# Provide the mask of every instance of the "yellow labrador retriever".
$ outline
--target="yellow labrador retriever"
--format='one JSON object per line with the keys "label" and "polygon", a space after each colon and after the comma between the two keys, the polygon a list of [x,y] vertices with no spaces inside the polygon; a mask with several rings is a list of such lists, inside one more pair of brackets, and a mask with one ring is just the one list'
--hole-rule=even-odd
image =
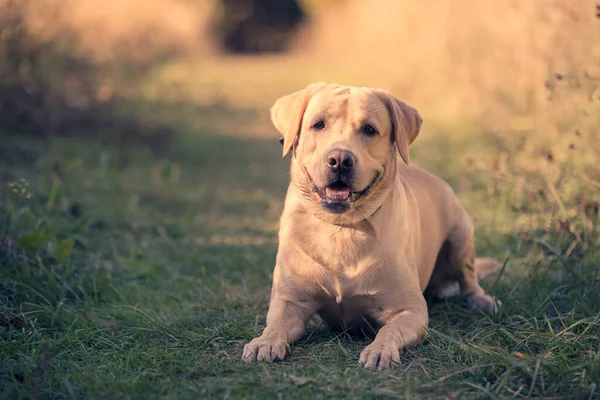
{"label": "yellow labrador retriever", "polygon": [[283,136],[283,156],[292,149],[291,178],[280,223],[279,244],[266,327],[262,335],[245,346],[242,358],[247,361],[280,361],[291,351],[288,344],[301,336],[309,319],[316,313],[333,329],[351,329],[377,332],[374,341],[361,352],[359,363],[366,368],[384,370],[399,362],[400,350],[425,336],[428,323],[428,312],[424,293],[439,297],[460,293],[470,307],[492,312],[496,309],[496,300],[485,293],[478,283],[478,271],[495,269],[497,262],[491,259],[475,259],[472,222],[447,183],[410,163],[408,148],[419,132],[422,120],[417,111],[383,90],[317,83],[277,100],[271,110],[272,121]]}

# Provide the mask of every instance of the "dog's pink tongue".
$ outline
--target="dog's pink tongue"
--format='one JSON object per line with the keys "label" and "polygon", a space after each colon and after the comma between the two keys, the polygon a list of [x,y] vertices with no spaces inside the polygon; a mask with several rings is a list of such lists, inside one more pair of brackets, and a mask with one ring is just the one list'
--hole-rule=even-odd
{"label": "dog's pink tongue", "polygon": [[350,189],[349,187],[341,189],[333,189],[328,187],[324,190],[326,191],[326,196],[331,199],[336,200],[343,200],[348,198],[350,194]]}

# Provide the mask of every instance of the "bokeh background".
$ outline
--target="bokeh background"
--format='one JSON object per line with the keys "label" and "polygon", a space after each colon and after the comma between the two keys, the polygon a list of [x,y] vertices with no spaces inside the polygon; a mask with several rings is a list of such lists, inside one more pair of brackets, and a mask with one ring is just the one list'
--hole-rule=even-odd
{"label": "bokeh background", "polygon": [[[2,51],[0,55],[1,114],[5,125],[46,134],[73,129],[73,124],[100,120],[99,114],[113,113],[132,118],[131,103],[184,103],[200,109],[225,108],[256,112],[258,117],[242,129],[236,123],[229,129],[257,135],[274,136],[265,118],[266,110],[276,98],[316,80],[386,88],[421,111],[428,126],[464,126],[496,133],[510,131],[530,137],[543,136],[549,147],[563,142],[577,123],[585,125],[586,116],[598,101],[600,38],[596,5],[593,1],[508,1],[504,2],[431,0],[423,2],[380,0],[369,2],[353,0],[205,0],[155,0],[151,2],[140,0],[2,0],[0,18]],[[138,115],[142,123],[151,123],[146,116]],[[559,159],[565,151],[554,149]]]}

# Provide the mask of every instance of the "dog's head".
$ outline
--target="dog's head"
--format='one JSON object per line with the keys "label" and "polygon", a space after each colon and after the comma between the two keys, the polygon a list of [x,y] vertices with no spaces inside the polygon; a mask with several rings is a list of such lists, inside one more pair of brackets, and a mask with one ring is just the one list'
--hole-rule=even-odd
{"label": "dog's head", "polygon": [[322,83],[310,84],[304,89],[278,99],[271,109],[272,122],[282,135],[283,155],[293,150],[292,181],[296,184],[309,207],[319,206],[320,215],[332,221],[356,222],[370,216],[382,203],[377,201],[389,187],[395,173],[396,154],[399,154],[404,163],[409,164],[408,148],[418,134],[422,120],[417,111],[384,91],[377,89],[353,87]]}

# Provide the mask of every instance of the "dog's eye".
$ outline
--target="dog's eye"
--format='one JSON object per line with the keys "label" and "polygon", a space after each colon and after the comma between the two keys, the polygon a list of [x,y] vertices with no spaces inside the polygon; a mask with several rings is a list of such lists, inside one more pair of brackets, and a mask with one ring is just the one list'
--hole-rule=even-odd
{"label": "dog's eye", "polygon": [[325,128],[325,124],[322,120],[317,122],[311,127],[315,130],[321,130]]}
{"label": "dog's eye", "polygon": [[363,128],[363,133],[370,136],[376,135],[379,132],[371,125],[365,125]]}

